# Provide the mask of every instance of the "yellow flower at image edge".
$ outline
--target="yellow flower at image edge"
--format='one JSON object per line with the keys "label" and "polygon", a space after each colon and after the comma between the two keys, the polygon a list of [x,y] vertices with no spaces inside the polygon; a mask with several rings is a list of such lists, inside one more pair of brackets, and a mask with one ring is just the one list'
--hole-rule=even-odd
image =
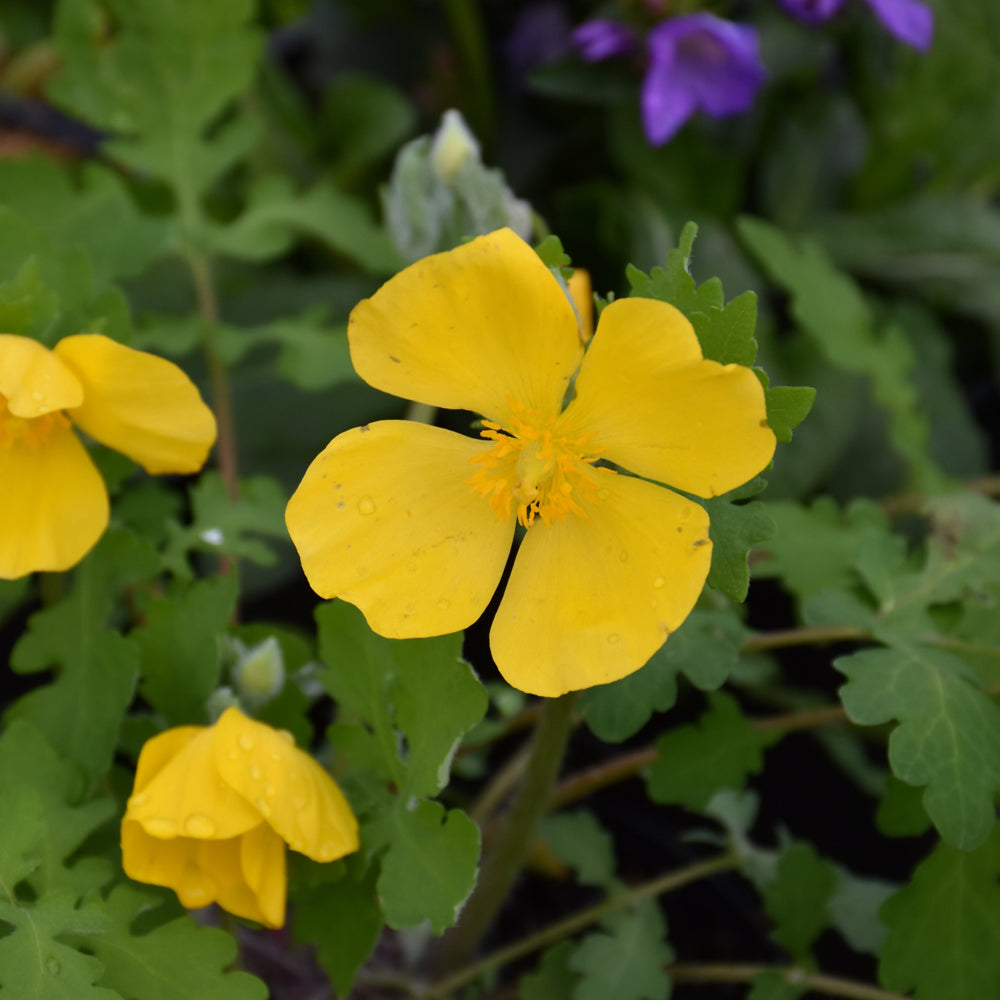
{"label": "yellow flower at image edge", "polygon": [[109,519],[109,503],[104,481],[73,429],[73,424],[98,441],[122,453],[153,473],[194,473],[201,468],[216,437],[216,422],[194,385],[178,367],[165,360],[124,346],[102,335],[88,334],[66,337],[51,350],[32,338],[0,333],[0,579],[15,579],[35,571],[63,571],[78,563],[103,534]]}
{"label": "yellow flower at image edge", "polygon": [[290,734],[248,718],[235,708],[228,708],[212,727],[187,726],[167,730],[147,742],[140,753],[134,787],[121,827],[123,867],[130,879],[174,889],[184,907],[199,908],[215,902],[231,913],[275,928],[284,925],[286,893],[285,844],[319,862],[332,861],[358,849],[358,824],[345,798],[329,774],[309,755],[295,747]]}
{"label": "yellow flower at image edge", "polygon": [[[556,279],[528,245],[507,229],[410,265],[354,309],[348,325],[352,361],[360,376],[377,389],[438,407],[468,410],[485,415],[481,439],[406,421],[380,421],[339,434],[312,463],[286,509],[286,522],[313,590],[357,605],[375,632],[400,639],[464,630],[484,611],[501,577],[518,523],[527,528],[490,632],[491,651],[505,680],[522,691],[550,696],[616,680],[640,668],[689,614],[701,591],[711,564],[708,515],[703,507],[658,483],[706,498],[729,492],[765,468],[775,451],[761,384],[749,367],[705,360],[690,322],[669,304],[642,298],[619,299],[605,308],[585,354],[574,309]],[[574,377],[574,394],[564,409],[564,398]]]}

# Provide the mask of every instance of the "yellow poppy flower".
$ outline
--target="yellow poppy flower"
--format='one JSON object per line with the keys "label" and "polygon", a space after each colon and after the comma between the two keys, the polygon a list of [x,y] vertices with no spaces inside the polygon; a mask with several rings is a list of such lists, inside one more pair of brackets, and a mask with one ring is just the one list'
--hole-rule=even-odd
{"label": "yellow poppy flower", "polygon": [[[619,299],[605,308],[585,355],[575,313],[558,282],[528,245],[507,229],[410,265],[353,310],[348,327],[352,360],[361,377],[378,389],[438,407],[472,410],[485,416],[481,440],[406,421],[381,421],[339,434],[312,463],[286,509],[286,522],[313,590],[357,604],[376,633],[401,639],[463,630],[481,615],[500,580],[518,521],[527,528],[490,633],[492,654],[506,681],[523,691],[550,696],[615,680],[639,669],[684,620],[700,594],[712,560],[705,508],[647,479],[707,498],[728,492],[765,468],[775,451],[761,384],[750,368],[705,360],[690,322],[669,304],[644,298]],[[607,461],[635,473],[631,477],[595,463]],[[564,397],[575,376],[575,394],[563,409]]]}
{"label": "yellow poppy flower", "polygon": [[139,463],[150,473],[192,473],[201,468],[216,437],[215,419],[188,378],[175,364],[95,334],[65,337],[51,350],[32,338],[0,333],[0,524],[0,579],[14,579],[36,571],[63,571],[78,563],[102,535],[108,523],[109,506],[105,483],[71,425]]}
{"label": "yellow poppy flower", "polygon": [[184,907],[199,908],[214,902],[234,914],[275,928],[284,924],[286,892],[285,844],[319,862],[332,861],[358,849],[358,825],[347,801],[329,774],[310,756],[295,747],[290,735],[249,718],[235,708],[228,708],[212,727],[187,726],[170,729],[147,741],[140,754],[134,786],[121,827],[123,869],[133,880],[173,888]]}

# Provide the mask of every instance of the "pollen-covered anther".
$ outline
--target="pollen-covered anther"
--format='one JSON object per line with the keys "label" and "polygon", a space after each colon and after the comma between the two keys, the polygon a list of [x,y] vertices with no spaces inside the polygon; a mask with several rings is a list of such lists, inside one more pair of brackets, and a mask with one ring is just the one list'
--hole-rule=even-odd
{"label": "pollen-covered anther", "polygon": [[599,502],[598,479],[603,474],[615,474],[610,470],[593,466],[600,456],[587,449],[585,438],[572,439],[559,435],[556,416],[542,422],[537,413],[509,402],[514,413],[509,431],[492,421],[484,421],[483,437],[496,442],[491,449],[472,458],[470,462],[481,467],[467,482],[477,494],[487,499],[499,518],[509,518],[512,505],[516,505],[517,520],[523,527],[531,527],[537,516],[545,525],[563,521],[569,513],[585,518],[588,514],[578,501]]}

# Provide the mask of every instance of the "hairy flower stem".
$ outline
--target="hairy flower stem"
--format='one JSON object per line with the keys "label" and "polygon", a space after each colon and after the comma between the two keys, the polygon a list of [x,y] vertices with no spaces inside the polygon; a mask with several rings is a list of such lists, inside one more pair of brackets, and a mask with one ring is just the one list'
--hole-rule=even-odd
{"label": "hairy flower stem", "polygon": [[482,864],[477,885],[464,909],[457,926],[443,938],[436,964],[442,970],[453,969],[468,962],[505,901],[511,886],[524,864],[539,820],[547,810],[551,791],[561,765],[573,720],[573,713],[578,697],[575,692],[545,702],[540,713],[524,775],[499,834]]}
{"label": "hairy flower stem", "polygon": [[187,257],[192,276],[200,315],[206,327],[206,338],[204,344],[204,353],[210,381],[212,400],[218,428],[217,454],[219,471],[231,500],[238,500],[239,493],[238,459],[235,422],[229,376],[226,368],[219,356],[214,344],[215,332],[219,319],[219,313],[209,259],[203,254],[192,250]]}
{"label": "hairy flower stem", "polygon": [[448,996],[487,971],[503,966],[565,938],[594,923],[607,914],[645,899],[662,895],[722,871],[738,868],[741,860],[733,854],[727,852],[665,874],[554,923],[489,955],[441,980],[419,995],[422,1000],[435,1000]]}
{"label": "hairy flower stem", "polygon": [[667,969],[668,974],[676,982],[698,983],[719,982],[738,983],[751,981],[757,976],[766,972],[773,972],[781,975],[789,985],[801,986],[810,991],[847,1000],[908,1000],[903,995],[861,982],[804,970],[796,967],[742,964],[720,964],[680,963]]}

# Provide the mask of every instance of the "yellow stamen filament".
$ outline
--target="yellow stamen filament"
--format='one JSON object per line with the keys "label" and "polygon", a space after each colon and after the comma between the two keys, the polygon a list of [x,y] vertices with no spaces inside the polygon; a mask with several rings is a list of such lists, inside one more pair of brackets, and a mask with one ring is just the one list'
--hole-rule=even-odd
{"label": "yellow stamen filament", "polygon": [[467,482],[477,494],[487,499],[499,518],[508,518],[515,503],[517,519],[523,527],[530,527],[537,516],[546,526],[555,521],[563,522],[569,512],[584,518],[588,516],[580,501],[595,503],[602,500],[599,482],[602,475],[614,474],[613,470],[593,466],[600,456],[586,448],[586,438],[571,439],[558,434],[556,416],[543,421],[537,414],[508,399],[508,404],[514,412],[509,430],[493,422],[484,420],[481,436],[496,442],[493,448],[469,460],[482,467]]}
{"label": "yellow stamen filament", "polygon": [[70,423],[67,417],[59,411],[50,413],[33,418],[24,418],[16,416],[8,410],[6,397],[0,394],[0,449],[10,449],[16,447],[25,447],[33,449],[40,447],[49,436],[55,427],[68,427]]}

